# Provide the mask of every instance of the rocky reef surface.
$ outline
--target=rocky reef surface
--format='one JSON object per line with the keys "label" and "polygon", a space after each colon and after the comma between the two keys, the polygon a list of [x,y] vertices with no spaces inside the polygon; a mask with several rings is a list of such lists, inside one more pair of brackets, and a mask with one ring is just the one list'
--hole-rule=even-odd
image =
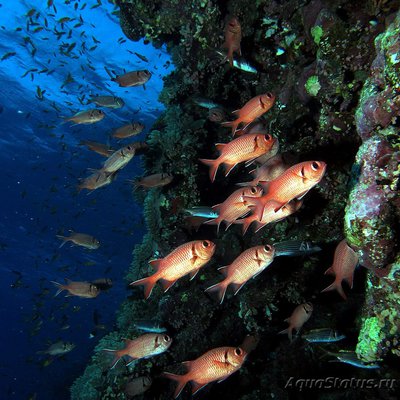
{"label": "rocky reef surface", "polygon": [[[134,249],[131,267],[126,276],[126,283],[150,275],[149,260],[166,254],[188,240],[209,239],[218,245],[215,256],[193,281],[183,278],[166,293],[157,284],[149,300],[143,300],[142,289],[129,289],[131,293],[118,312],[117,329],[100,340],[89,366],[71,388],[72,400],[126,399],[125,386],[134,377],[152,375],[154,385],[142,396],[146,399],[172,399],[174,384],[158,376],[164,371],[182,373],[179,362],[193,359],[213,347],[240,345],[247,334],[256,335],[261,340],[240,371],[223,383],[210,385],[199,393],[198,398],[265,399],[301,399],[310,397],[310,391],[287,386],[288,379],[349,378],[399,379],[400,284],[399,224],[400,214],[399,186],[400,28],[399,2],[374,0],[360,2],[343,0],[323,1],[176,0],[126,1],[119,0],[121,27],[130,40],[145,39],[157,46],[166,44],[176,68],[166,79],[160,98],[167,108],[146,139],[149,149],[142,159],[147,173],[169,173],[175,176],[171,185],[142,193],[147,231],[142,244]],[[249,180],[246,168],[239,167],[225,179],[219,174],[215,183],[210,183],[207,168],[198,163],[198,158],[212,158],[215,143],[231,140],[230,130],[208,119],[208,111],[195,103],[194,97],[209,98],[227,110],[236,110],[258,93],[273,92],[278,101],[262,119],[269,132],[279,139],[280,152],[292,163],[308,160],[323,160],[329,165],[325,177],[304,199],[304,205],[294,216],[243,236],[238,225],[217,234],[215,227],[202,225],[198,231],[185,216],[185,209],[199,204],[210,206],[222,202],[235,188],[235,183]],[[289,239],[309,240],[319,245],[323,251],[308,257],[280,257],[262,274],[250,282],[235,296],[229,293],[221,306],[203,290],[220,279],[217,267],[227,265],[245,249],[258,244],[272,244]],[[138,319],[157,319],[165,326],[173,342],[168,352],[126,367],[121,363],[110,370],[110,358],[101,349],[122,347],[122,338],[133,338],[140,335],[133,322]],[[286,336],[276,334],[287,326],[283,321],[297,305],[307,301],[313,302],[314,312],[304,329],[335,328],[346,335],[346,339],[336,344],[312,345],[297,337],[290,345]],[[352,290],[345,286],[348,299],[344,301],[336,292],[320,293],[332,280],[323,273],[332,263],[335,246],[344,238],[359,256],[361,265],[356,271]],[[223,26],[229,14],[238,17],[242,27],[242,55],[259,71],[255,75],[232,68],[215,54],[223,42]],[[312,396],[321,399],[393,399],[396,392],[377,387],[353,389],[339,388],[312,391]],[[325,353],[342,350],[355,350],[363,361],[381,363],[381,368],[372,370],[328,362],[331,357]],[[190,398],[189,391],[184,391],[180,398]]]}

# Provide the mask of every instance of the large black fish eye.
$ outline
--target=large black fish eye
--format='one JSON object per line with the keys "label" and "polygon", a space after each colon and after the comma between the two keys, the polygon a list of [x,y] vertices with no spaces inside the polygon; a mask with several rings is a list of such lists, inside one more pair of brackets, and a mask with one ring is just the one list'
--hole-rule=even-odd
{"label": "large black fish eye", "polygon": [[257,188],[255,187],[251,187],[251,193],[253,194],[257,193]]}
{"label": "large black fish eye", "polygon": [[319,164],[316,162],[312,162],[311,166],[314,171],[317,171],[319,168]]}
{"label": "large black fish eye", "polygon": [[266,134],[265,136],[265,140],[268,141],[270,141],[272,138],[270,134]]}
{"label": "large black fish eye", "polygon": [[203,241],[202,243],[203,247],[207,248],[209,245],[210,244],[206,241]]}
{"label": "large black fish eye", "polygon": [[267,94],[266,92],[266,96],[271,99],[273,96],[269,91]]}
{"label": "large black fish eye", "polygon": [[171,339],[168,335],[164,335],[163,339],[164,339],[165,342],[169,342]]}
{"label": "large black fish eye", "polygon": [[243,352],[241,348],[236,348],[234,352],[236,356],[237,355],[238,356],[242,355]]}
{"label": "large black fish eye", "polygon": [[264,248],[265,251],[268,252],[272,251],[272,247],[269,245],[265,245]]}

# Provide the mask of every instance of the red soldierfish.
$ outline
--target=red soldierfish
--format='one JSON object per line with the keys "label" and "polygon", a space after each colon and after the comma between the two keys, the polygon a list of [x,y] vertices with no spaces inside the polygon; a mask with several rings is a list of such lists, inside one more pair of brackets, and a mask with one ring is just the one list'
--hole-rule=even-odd
{"label": "red soldierfish", "polygon": [[151,73],[147,70],[139,70],[137,71],[132,71],[122,75],[119,75],[115,77],[111,78],[111,80],[116,82],[118,83],[120,87],[133,87],[143,85],[151,78]]}
{"label": "red soldierfish", "polygon": [[163,259],[153,260],[149,263],[155,268],[156,272],[149,277],[141,279],[129,284],[133,286],[143,285],[146,300],[150,295],[154,286],[159,279],[164,287],[164,291],[167,291],[177,280],[189,273],[192,280],[201,268],[211,259],[215,251],[215,244],[207,240],[196,240],[184,244],[178,247]]}
{"label": "red soldierfish", "polygon": [[230,265],[219,268],[225,274],[225,279],[219,283],[207,288],[206,291],[217,292],[221,305],[224,299],[226,291],[229,285],[233,286],[236,295],[248,280],[257,276],[272,263],[275,253],[274,247],[269,245],[263,246],[256,246],[248,249],[241,253]]}
{"label": "red soldierfish", "polygon": [[231,17],[228,21],[225,26],[225,44],[222,46],[228,50],[227,57],[230,65],[233,66],[233,52],[237,53],[241,56],[241,50],[240,46],[241,38],[241,25],[236,17]]}
{"label": "red soldierfish", "polygon": [[277,222],[282,220],[294,213],[301,207],[303,201],[301,200],[294,199],[281,208],[276,211],[274,210],[280,205],[273,200],[269,201],[265,206],[261,220],[258,219],[258,215],[254,213],[242,219],[236,220],[233,224],[241,224],[243,229],[243,235],[245,234],[251,224],[254,222],[256,223],[256,227],[255,232],[257,232],[265,226],[273,222]]}
{"label": "red soldierfish", "polygon": [[241,217],[245,215],[249,212],[249,208],[243,199],[244,196],[256,197],[260,197],[263,193],[261,187],[253,186],[251,187],[241,188],[232,193],[223,203],[216,205],[212,207],[213,211],[217,212],[218,217],[204,222],[207,224],[217,225],[217,233],[219,230],[219,228],[222,221],[225,221],[227,224],[226,230],[236,220]]}
{"label": "red soldierfish", "polygon": [[185,375],[178,375],[166,372],[162,375],[179,383],[174,394],[174,398],[177,398],[185,386],[188,382],[192,382],[192,393],[194,394],[209,383],[215,381],[221,382],[235,372],[240,369],[248,354],[239,347],[221,347],[210,350],[198,358],[192,361],[189,361],[182,363],[187,367],[188,371]]}
{"label": "red soldierfish", "polygon": [[258,157],[268,152],[273,146],[276,140],[275,138],[268,134],[249,134],[237,138],[226,144],[216,144],[217,149],[220,153],[220,156],[216,160],[204,159],[199,160],[210,167],[210,178],[212,182],[214,182],[218,167],[222,164],[226,164],[226,171],[225,176],[227,176],[234,167],[241,162],[252,161]]}
{"label": "red soldierfish", "polygon": [[121,358],[125,356],[130,357],[131,361],[127,365],[131,364],[135,360],[146,358],[163,353],[170,347],[172,340],[169,336],[164,334],[149,333],[132,340],[126,339],[124,348],[120,350],[104,349],[102,350],[104,351],[115,354],[111,368],[114,368]]}
{"label": "red soldierfish", "polygon": [[356,254],[354,250],[349,247],[346,240],[342,240],[338,245],[335,250],[333,263],[331,267],[326,270],[325,274],[335,275],[335,279],[333,283],[323,290],[321,291],[324,292],[336,289],[343,299],[347,299],[342,286],[342,281],[345,280],[349,285],[351,289],[353,285],[353,277],[354,271],[359,261],[358,255]]}
{"label": "red soldierfish", "polygon": [[266,183],[260,182],[264,190],[265,195],[259,198],[246,197],[245,200],[249,202],[249,204],[256,206],[254,211],[257,215],[259,219],[262,217],[266,204],[273,199],[277,204],[275,212],[295,198],[300,199],[307,194],[308,191],[317,184],[318,184],[324,175],[326,168],[326,163],[319,161],[307,161],[295,165],[286,170],[282,175],[270,182]]}
{"label": "red soldierfish", "polygon": [[233,121],[225,122],[221,124],[228,127],[232,127],[232,134],[234,135],[238,127],[242,123],[246,124],[244,128],[256,119],[260,117],[272,107],[275,101],[275,96],[269,92],[265,94],[259,95],[251,99],[240,109],[232,112],[237,115],[237,119]]}
{"label": "red soldierfish", "polygon": [[284,321],[289,323],[289,327],[286,329],[278,333],[281,334],[288,334],[289,340],[292,341],[292,337],[293,329],[299,331],[304,324],[311,316],[313,310],[313,306],[311,303],[307,302],[296,307],[293,312],[291,316]]}

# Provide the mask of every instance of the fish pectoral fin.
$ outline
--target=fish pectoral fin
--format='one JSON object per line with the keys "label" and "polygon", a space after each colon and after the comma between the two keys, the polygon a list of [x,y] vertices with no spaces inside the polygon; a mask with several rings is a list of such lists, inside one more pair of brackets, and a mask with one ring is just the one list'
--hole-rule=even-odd
{"label": "fish pectoral fin", "polygon": [[200,269],[201,268],[197,269],[193,271],[190,272],[190,281],[193,280],[198,273]]}
{"label": "fish pectoral fin", "polygon": [[164,279],[160,279],[160,282],[163,287],[165,293],[166,292],[171,288],[169,287],[173,286],[176,282],[176,280],[171,281]]}
{"label": "fish pectoral fin", "polygon": [[207,383],[201,384],[194,381],[192,381],[192,395],[196,394],[199,391],[204,387],[208,384]]}
{"label": "fish pectoral fin", "polygon": [[303,197],[304,199],[304,197],[308,192],[310,190],[305,191],[304,193],[300,194],[301,195],[297,197],[296,196],[297,200],[301,200]]}

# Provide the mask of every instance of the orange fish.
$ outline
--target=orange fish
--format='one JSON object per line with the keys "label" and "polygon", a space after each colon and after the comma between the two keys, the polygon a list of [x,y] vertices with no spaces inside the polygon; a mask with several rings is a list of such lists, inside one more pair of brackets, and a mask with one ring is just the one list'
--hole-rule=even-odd
{"label": "orange fish", "polygon": [[65,285],[59,283],[54,281],[51,281],[58,289],[55,295],[56,296],[66,289],[69,293],[65,297],[75,296],[85,298],[93,298],[97,297],[100,292],[96,285],[89,282],[76,282],[66,279],[67,284]]}
{"label": "orange fish", "polygon": [[172,182],[173,178],[173,176],[168,174],[162,173],[157,173],[159,174],[154,174],[150,175],[140,178],[133,182],[136,190],[138,187],[149,188],[161,187],[167,185]]}
{"label": "orange fish", "polygon": [[233,54],[234,52],[241,56],[241,49],[240,45],[241,39],[241,25],[236,17],[231,17],[228,21],[225,26],[225,31],[224,33],[225,37],[225,41],[222,47],[228,50],[226,58],[229,60],[229,64],[233,67]]}
{"label": "orange fish", "polygon": [[82,179],[77,187],[79,192],[84,189],[91,191],[93,191],[97,189],[108,185],[112,183],[115,179],[117,175],[118,171],[110,173],[111,172],[107,172],[100,170],[95,170],[91,175],[87,177]]}
{"label": "orange fish", "polygon": [[323,290],[321,291],[324,292],[336,289],[343,299],[346,300],[347,298],[343,290],[342,281],[345,280],[349,285],[351,289],[353,286],[353,279],[354,271],[359,261],[358,256],[353,249],[348,246],[346,240],[342,240],[338,245],[335,250],[333,263],[331,267],[326,270],[325,274],[335,275],[335,279],[333,283]]}
{"label": "orange fish", "polygon": [[275,179],[288,169],[289,167],[284,161],[281,154],[277,154],[269,159],[266,163],[249,172],[251,174],[255,177],[253,180],[249,182],[238,183],[235,185],[242,186],[254,186],[258,185],[260,181],[267,182],[271,181]]}
{"label": "orange fish", "polygon": [[225,122],[221,124],[228,127],[232,127],[232,134],[234,135],[238,127],[241,123],[245,123],[245,127],[256,119],[260,117],[272,107],[275,101],[275,96],[269,92],[265,94],[259,95],[251,99],[240,109],[232,112],[237,115],[237,119],[233,121]]}
{"label": "orange fish", "polygon": [[143,285],[146,300],[150,295],[154,286],[158,280],[160,280],[166,292],[177,280],[189,273],[191,281],[196,276],[199,271],[211,258],[215,251],[215,244],[207,240],[196,240],[184,244],[178,247],[168,255],[162,259],[153,260],[149,263],[155,268],[156,272],[149,277],[141,279],[129,284],[133,286]]}
{"label": "orange fish", "polygon": [[115,131],[112,135],[112,137],[120,139],[124,139],[129,137],[138,135],[143,131],[144,127],[144,125],[139,122],[130,122],[132,123],[123,126],[115,130]]}
{"label": "orange fish", "polygon": [[151,73],[147,70],[140,70],[136,71],[132,71],[112,78],[110,79],[118,83],[120,87],[133,87],[143,85],[151,78]]}
{"label": "orange fish", "polygon": [[286,170],[282,175],[270,182],[264,183],[260,182],[264,190],[265,195],[259,198],[244,197],[244,198],[250,205],[254,205],[255,207],[254,213],[261,219],[267,202],[274,200],[277,204],[275,210],[275,212],[295,198],[300,199],[304,197],[310,189],[320,182],[326,170],[326,163],[319,161],[307,161],[295,165]]}
{"label": "orange fish", "polygon": [[254,213],[245,218],[234,221],[234,224],[241,224],[243,229],[242,233],[245,234],[251,224],[254,222],[256,223],[256,228],[255,232],[257,232],[265,226],[270,223],[281,221],[290,215],[296,212],[302,205],[303,201],[295,199],[288,203],[284,206],[275,211],[279,206],[279,204],[273,200],[267,202],[264,208],[263,214],[261,220],[258,219],[258,215]]}
{"label": "orange fish", "polygon": [[249,212],[249,208],[246,203],[243,199],[243,196],[257,197],[261,196],[263,192],[261,187],[257,186],[253,186],[251,187],[241,188],[232,193],[223,203],[213,206],[212,209],[218,213],[218,217],[214,219],[209,220],[205,222],[206,224],[217,225],[217,232],[219,232],[219,228],[222,221],[224,221],[227,223],[226,230],[236,220],[244,216]]}
{"label": "orange fish", "polygon": [[125,365],[129,366],[133,361],[154,356],[163,353],[170,347],[172,340],[169,336],[164,334],[149,333],[132,340],[125,338],[125,346],[122,350],[102,349],[104,351],[115,354],[111,368],[114,368],[121,358],[125,356],[130,357],[131,361]]}
{"label": "orange fish", "polygon": [[292,337],[293,329],[299,331],[304,324],[311,316],[313,310],[313,306],[311,303],[307,302],[296,307],[293,312],[291,316],[284,321],[289,323],[289,327],[286,329],[278,333],[281,334],[288,334],[289,340],[292,341]]}
{"label": "orange fish", "polygon": [[216,144],[217,149],[220,153],[219,157],[215,160],[205,159],[200,159],[201,162],[210,167],[210,172],[209,172],[211,181],[214,182],[218,167],[222,164],[226,164],[226,171],[225,176],[227,176],[236,165],[242,162],[249,162],[249,165],[255,159],[260,156],[267,153],[273,146],[276,140],[275,138],[268,134],[249,134],[237,138],[226,144]]}
{"label": "orange fish", "polygon": [[256,246],[248,249],[241,253],[230,265],[219,268],[225,276],[225,279],[219,283],[207,288],[206,291],[217,292],[221,305],[224,299],[226,291],[229,285],[233,286],[236,295],[248,280],[257,276],[271,264],[275,255],[275,250],[273,246],[269,245],[263,246]]}
{"label": "orange fish", "polygon": [[235,372],[240,369],[247,355],[240,347],[221,347],[210,350],[198,358],[192,361],[189,361],[182,363],[187,367],[188,371],[185,375],[178,375],[166,372],[162,375],[179,383],[174,394],[174,398],[177,398],[185,386],[188,382],[192,382],[192,393],[194,394],[209,383],[216,381],[221,382]]}
{"label": "orange fish", "polygon": [[113,149],[109,146],[105,144],[96,142],[94,141],[84,140],[79,143],[79,145],[83,145],[87,147],[88,149],[97,153],[103,156],[108,157],[116,150]]}

